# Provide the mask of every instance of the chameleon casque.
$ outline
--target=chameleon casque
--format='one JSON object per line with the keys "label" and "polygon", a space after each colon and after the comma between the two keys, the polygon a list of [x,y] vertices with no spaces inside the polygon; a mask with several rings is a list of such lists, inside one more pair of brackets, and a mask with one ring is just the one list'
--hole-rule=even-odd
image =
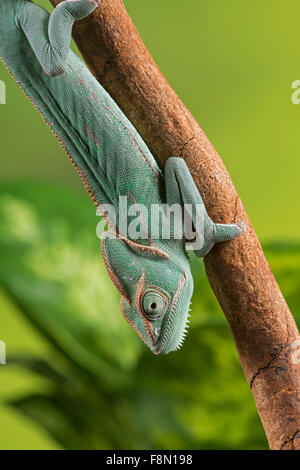
{"label": "chameleon casque", "polygon": [[200,195],[185,163],[181,158],[169,158],[162,173],[144,141],[114,101],[92,75],[78,56],[71,51],[70,44],[73,22],[89,15],[100,4],[101,0],[74,0],[64,1],[55,8],[51,15],[41,7],[28,0],[0,0],[0,55],[3,63],[50,127],[67,153],[86,186],[96,206],[103,204],[112,204],[117,210],[116,222],[113,228],[105,232],[101,240],[102,253],[109,276],[121,294],[121,309],[125,318],[153,353],[166,353],[180,348],[186,333],[190,302],[193,291],[193,281],[184,237],[152,240],[150,236],[138,241],[122,236],[118,233],[118,206],[119,196],[127,196],[129,202],[142,204],[150,209],[152,204],[191,204],[193,221],[198,207],[202,206],[204,213],[204,242],[202,248],[194,251],[197,256],[205,256],[216,242],[227,241],[239,236],[245,229],[243,222],[228,225],[214,224],[207,214]]}

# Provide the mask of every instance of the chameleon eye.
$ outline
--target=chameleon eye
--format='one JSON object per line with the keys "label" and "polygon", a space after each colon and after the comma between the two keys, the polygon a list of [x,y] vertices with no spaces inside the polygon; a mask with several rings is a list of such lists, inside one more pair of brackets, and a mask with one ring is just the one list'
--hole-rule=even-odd
{"label": "chameleon eye", "polygon": [[142,299],[142,307],[145,314],[149,320],[155,320],[164,314],[167,308],[167,302],[165,297],[158,292],[154,291],[147,291],[144,295]]}

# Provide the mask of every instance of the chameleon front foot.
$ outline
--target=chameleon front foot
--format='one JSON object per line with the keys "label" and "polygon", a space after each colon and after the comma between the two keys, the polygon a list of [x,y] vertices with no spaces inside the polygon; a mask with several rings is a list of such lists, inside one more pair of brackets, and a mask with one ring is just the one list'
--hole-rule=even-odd
{"label": "chameleon front foot", "polygon": [[232,240],[243,234],[246,229],[246,225],[244,222],[240,222],[232,224],[215,224],[209,219],[212,225],[210,230],[208,236],[204,236],[204,242],[202,248],[198,250],[194,250],[195,255],[198,257],[203,257],[207,255],[216,243],[218,243]]}
{"label": "chameleon front foot", "polygon": [[215,224],[210,218],[207,213],[204,203],[186,164],[182,158],[171,158],[167,160],[165,168],[166,197],[168,205],[179,204],[183,206],[193,208],[188,210],[194,226],[196,230],[196,241],[186,243],[186,250],[193,250],[196,256],[203,257],[211,250],[215,243],[229,241],[239,236],[245,231],[246,227],[245,222],[240,222],[232,224]]}

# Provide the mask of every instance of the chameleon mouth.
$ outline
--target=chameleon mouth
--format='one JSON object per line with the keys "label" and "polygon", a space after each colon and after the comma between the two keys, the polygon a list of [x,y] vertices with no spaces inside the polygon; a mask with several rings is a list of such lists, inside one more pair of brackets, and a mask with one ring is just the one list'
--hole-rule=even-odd
{"label": "chameleon mouth", "polygon": [[188,330],[190,313],[190,307],[191,303],[190,301],[188,307],[183,313],[179,303],[180,295],[184,288],[188,280],[188,275],[183,271],[177,289],[174,295],[172,304],[169,312],[168,319],[162,327],[160,334],[156,342],[151,349],[154,354],[167,354],[170,352],[180,349],[185,339]]}
{"label": "chameleon mouth", "polygon": [[[154,328],[149,336],[147,328],[144,334],[137,328],[130,313],[132,306],[124,296],[122,296],[120,305],[122,314],[125,319],[138,335],[145,344],[155,355],[164,354],[180,349],[185,339],[190,321],[189,319],[190,315],[190,309],[191,301],[183,315],[181,310],[178,306],[177,298],[173,299],[172,306],[170,312],[170,317],[161,328],[158,336],[154,333],[157,333],[157,328]],[[184,288],[180,286],[181,290]]]}
{"label": "chameleon mouth", "polygon": [[164,341],[161,342],[160,343],[158,339],[158,343],[152,348],[151,349],[153,353],[157,355],[161,354],[165,354],[179,350],[182,346],[187,335],[191,316],[189,312],[192,310],[189,307],[188,311],[183,329],[177,340],[173,343],[171,347],[166,347],[166,345]]}
{"label": "chameleon mouth", "polygon": [[126,306],[130,304],[126,298],[127,297],[122,296],[121,298],[120,305],[121,312],[125,319],[134,330],[139,336],[144,343],[148,346],[149,346],[148,342],[144,336],[138,329],[135,325],[133,321],[131,320],[126,312]]}
{"label": "chameleon mouth", "polygon": [[144,290],[146,282],[146,276],[143,272],[138,282],[135,298],[135,304],[123,295],[121,299],[121,311],[125,319],[138,335],[154,354],[167,354],[180,348],[186,336],[188,327],[190,314],[189,315],[190,300],[193,288],[192,278],[182,269],[177,286],[167,310],[162,318],[155,321],[149,320],[144,314],[141,308],[141,300]]}

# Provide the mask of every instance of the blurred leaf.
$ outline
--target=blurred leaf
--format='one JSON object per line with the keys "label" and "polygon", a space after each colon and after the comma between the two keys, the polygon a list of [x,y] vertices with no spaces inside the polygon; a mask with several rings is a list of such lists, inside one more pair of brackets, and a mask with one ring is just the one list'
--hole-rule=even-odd
{"label": "blurred leaf", "polygon": [[[23,196],[19,198],[20,184],[16,187],[3,185],[0,191],[0,214],[2,222],[0,229],[0,255],[2,262],[0,266],[0,281],[19,306],[52,342],[66,354],[95,375],[108,380],[111,374],[118,381],[129,372],[136,362],[141,346],[138,339],[119,314],[119,295],[112,287],[97,249],[99,245],[95,233],[97,219],[94,219],[96,211],[87,208],[80,198],[69,194],[58,188],[23,186],[22,192]],[[53,203],[49,205],[49,194]]]}
{"label": "blurred leaf", "polygon": [[300,243],[291,241],[273,241],[275,242],[270,242],[264,245],[264,250],[268,260],[282,291],[285,298],[293,314],[299,328],[300,325],[300,248]]}
{"label": "blurred leaf", "polygon": [[25,368],[43,377],[48,379],[56,384],[61,384],[67,382],[67,377],[63,374],[62,374],[49,363],[43,359],[32,357],[20,356],[22,357],[14,356],[8,356],[8,362],[11,366],[13,365]]}

